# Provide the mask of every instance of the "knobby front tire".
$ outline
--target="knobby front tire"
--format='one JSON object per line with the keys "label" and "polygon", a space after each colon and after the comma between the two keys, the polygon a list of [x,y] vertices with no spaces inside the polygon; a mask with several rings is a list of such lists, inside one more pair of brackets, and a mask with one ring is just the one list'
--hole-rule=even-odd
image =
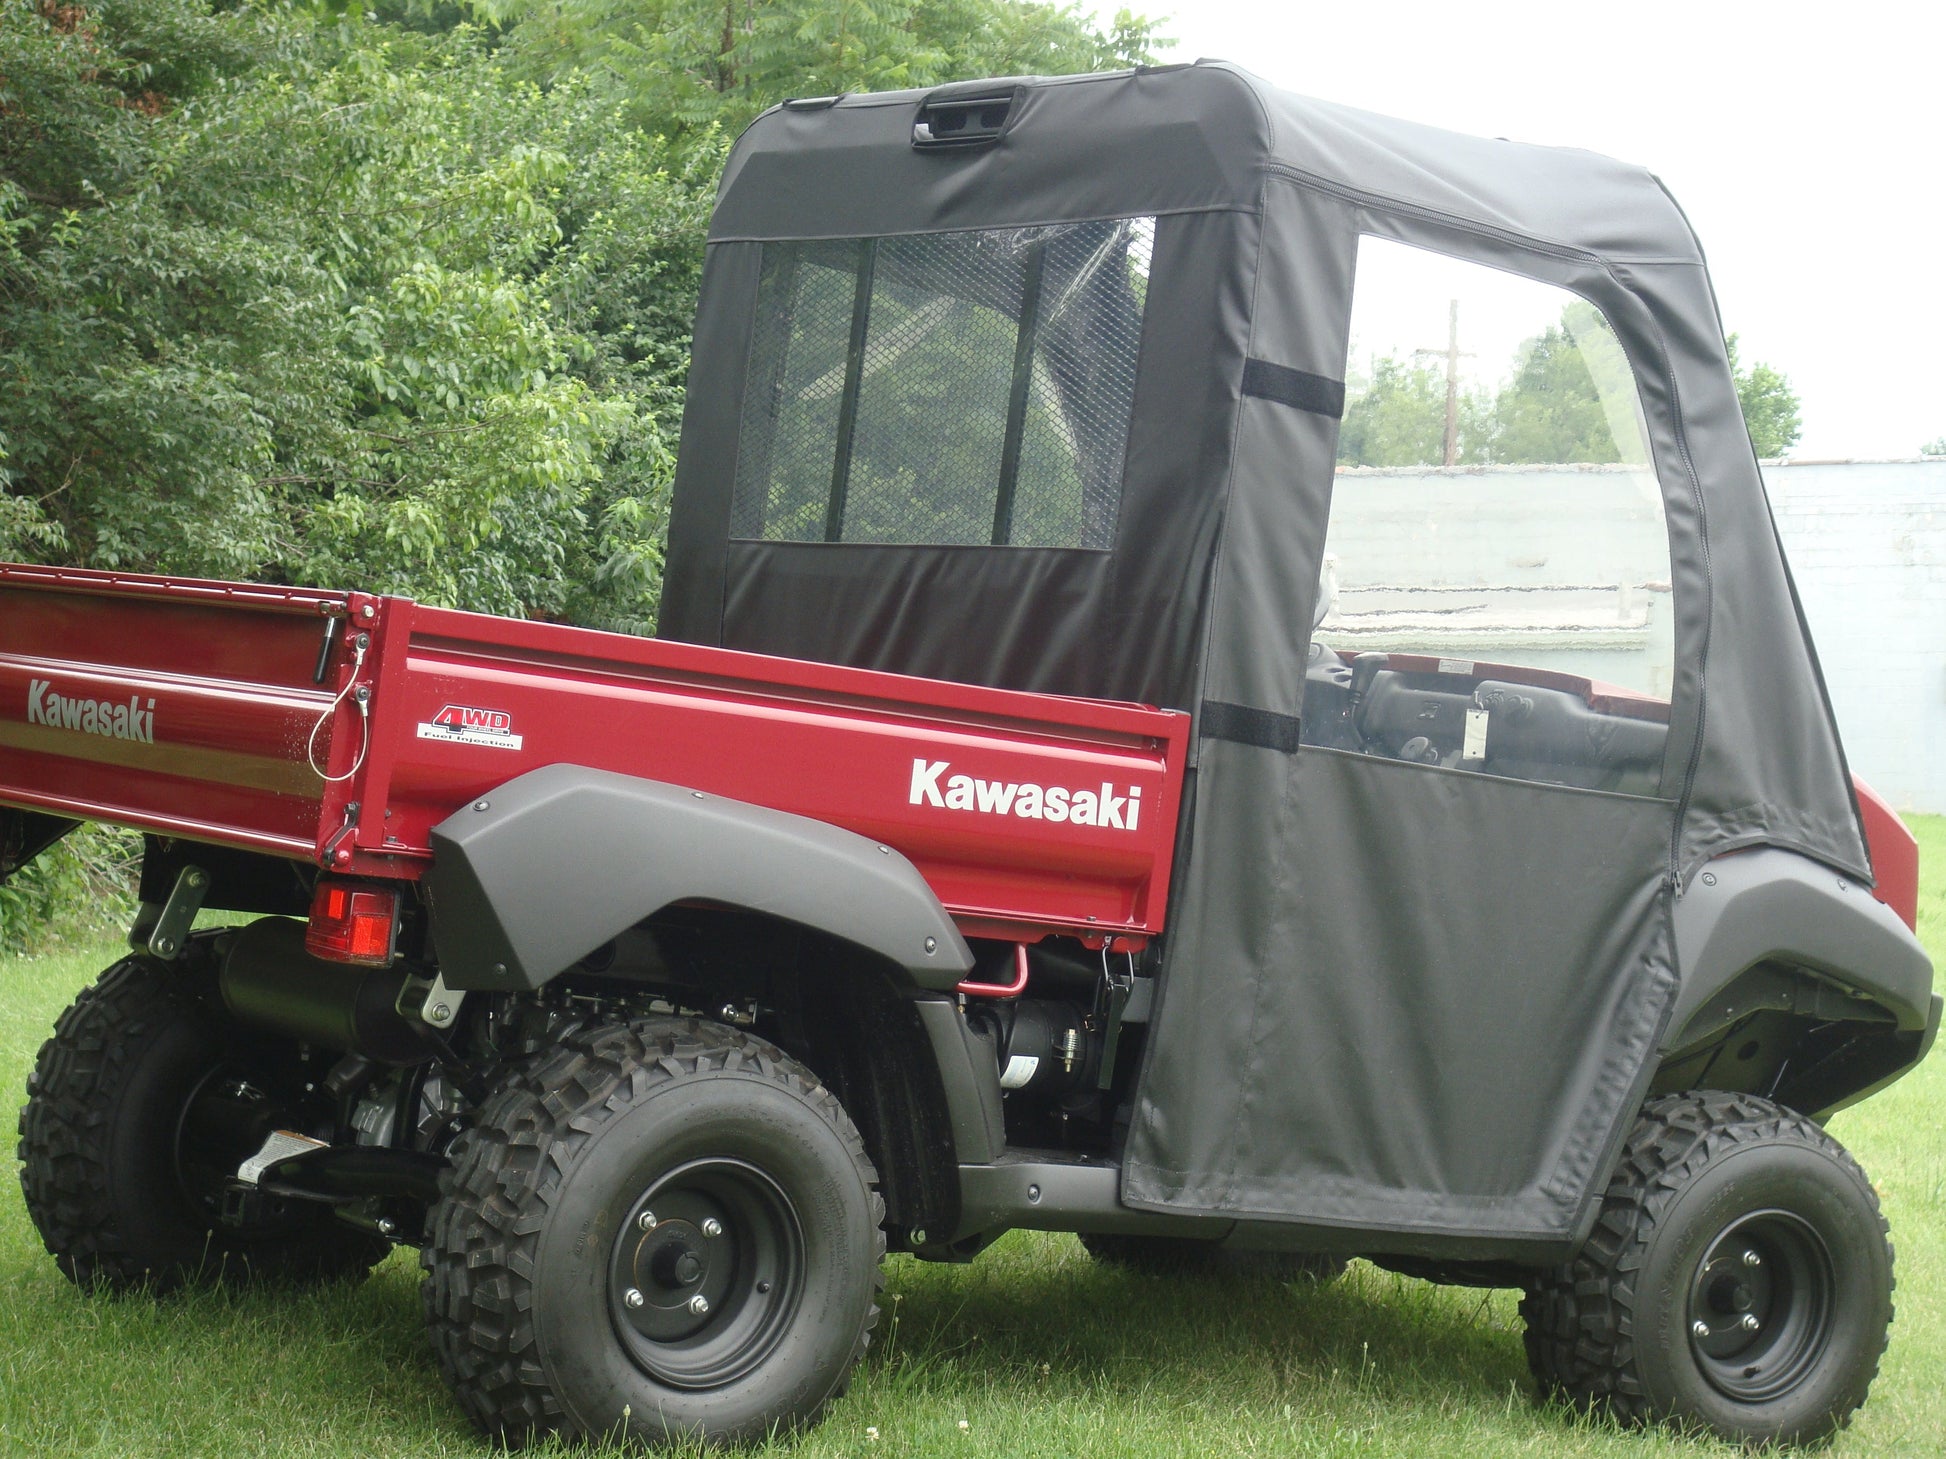
{"label": "knobby front tire", "polygon": [[1885,1348],[1893,1309],[1893,1254],[1876,1195],[1853,1157],[1809,1119],[1757,1096],[1704,1091],[1651,1101],[1630,1136],[1591,1239],[1576,1261],[1537,1280],[1522,1304],[1529,1361],[1544,1393],[1585,1408],[1604,1407],[1628,1423],[1659,1420],[1745,1444],[1817,1444],[1837,1433],[1864,1401]]}

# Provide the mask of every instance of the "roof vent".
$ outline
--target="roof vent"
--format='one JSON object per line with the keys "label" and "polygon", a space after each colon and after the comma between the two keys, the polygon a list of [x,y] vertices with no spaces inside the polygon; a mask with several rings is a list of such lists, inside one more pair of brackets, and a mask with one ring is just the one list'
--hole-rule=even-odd
{"label": "roof vent", "polygon": [[981,146],[995,141],[1005,128],[1016,97],[1015,91],[1000,94],[962,95],[930,98],[920,105],[913,131],[913,146],[922,150]]}

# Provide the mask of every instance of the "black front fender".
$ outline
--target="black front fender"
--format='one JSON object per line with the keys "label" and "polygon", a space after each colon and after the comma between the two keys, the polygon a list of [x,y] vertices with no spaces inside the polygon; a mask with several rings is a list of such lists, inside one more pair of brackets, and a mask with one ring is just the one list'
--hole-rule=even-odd
{"label": "black front fender", "polygon": [[435,945],[445,982],[456,989],[514,991],[537,988],[626,929],[674,903],[691,902],[746,909],[838,936],[904,967],[921,987],[949,989],[973,968],[973,955],[934,893],[908,860],[889,847],[823,822],[659,782],[571,765],[553,765],[518,776],[447,819],[432,831],[433,865],[425,879]]}
{"label": "black front fender", "polygon": [[1769,964],[1811,972],[1848,997],[1876,1005],[1904,1032],[1924,1031],[1932,1013],[1932,965],[1923,947],[1896,915],[1856,881],[1794,852],[1764,847],[1714,859],[1677,902],[1674,925],[1683,984],[1669,1023],[1665,1049],[1682,1046],[1704,1025],[1750,1009],[1742,1005],[1726,1010],[1714,1005],[1750,969]]}

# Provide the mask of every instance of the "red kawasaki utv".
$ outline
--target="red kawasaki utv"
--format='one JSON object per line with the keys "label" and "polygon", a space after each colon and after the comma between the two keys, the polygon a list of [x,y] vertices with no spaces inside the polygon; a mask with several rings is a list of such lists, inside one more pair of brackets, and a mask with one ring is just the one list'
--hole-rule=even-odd
{"label": "red kawasaki utv", "polygon": [[[710,236],[658,641],[469,615],[366,594],[0,567],[0,875],[87,819],[147,833],[135,948],[63,1015],[33,1074],[19,1144],[27,1205],[64,1273],[115,1287],[360,1272],[398,1242],[423,1250],[427,1324],[457,1401],[486,1432],[515,1443],[552,1432],[745,1439],[816,1418],[867,1346],[885,1251],[963,1262],[1011,1227],[1074,1231],[1104,1261],[1330,1272],[1351,1254],[1442,1281],[1524,1287],[1530,1361],[1544,1391],[1754,1442],[1828,1436],[1863,1402],[1888,1334],[1893,1259],[1871,1185],[1820,1122],[1914,1066],[1941,1016],[1915,921],[1915,843],[1848,771],[1741,418],[1700,247],[1653,176],[1595,156],[1457,136],[1280,94],[1225,64],[791,102],[762,116],[732,152]],[[197,929],[206,908],[258,919]]]}

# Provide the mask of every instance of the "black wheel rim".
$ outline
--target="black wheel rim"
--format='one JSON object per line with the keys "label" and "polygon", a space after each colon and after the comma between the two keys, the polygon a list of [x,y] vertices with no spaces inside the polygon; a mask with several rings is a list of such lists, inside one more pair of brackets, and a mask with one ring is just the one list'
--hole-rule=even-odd
{"label": "black wheel rim", "polygon": [[1767,1210],[1741,1217],[1723,1230],[1707,1248],[1691,1282],[1687,1313],[1691,1351],[1706,1381],[1729,1398],[1746,1403],[1766,1403],[1795,1388],[1817,1364],[1830,1341],[1835,1285],[1831,1258],[1822,1237],[1799,1216],[1780,1210]]}
{"label": "black wheel rim", "polygon": [[633,1361],[651,1377],[676,1387],[698,1390],[730,1384],[758,1367],[780,1342],[802,1300],[806,1240],[794,1206],[779,1184],[759,1168],[736,1159],[690,1161],[660,1177],[629,1208],[614,1245],[609,1274],[609,1303],[614,1325]]}

